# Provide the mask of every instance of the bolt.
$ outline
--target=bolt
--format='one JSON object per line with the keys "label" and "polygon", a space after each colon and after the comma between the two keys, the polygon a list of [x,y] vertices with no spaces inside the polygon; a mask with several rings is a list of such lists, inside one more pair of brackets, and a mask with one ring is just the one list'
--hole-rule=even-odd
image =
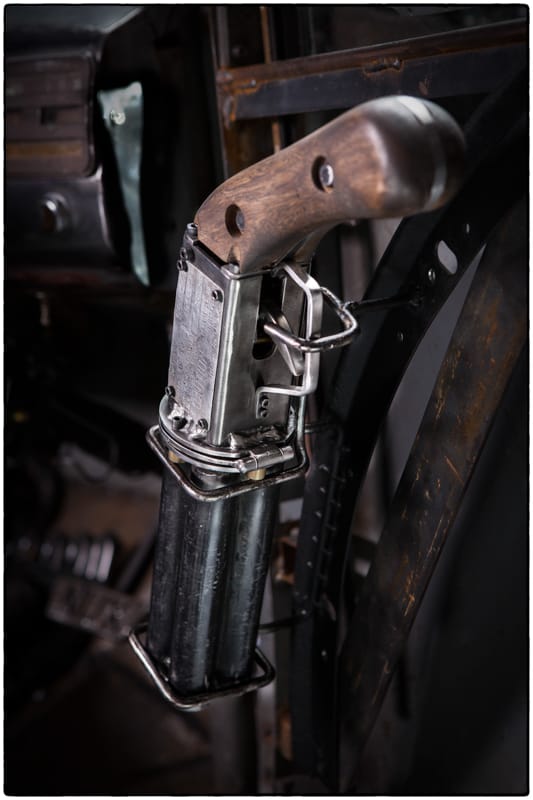
{"label": "bolt", "polygon": [[434,284],[436,280],[436,272],[434,268],[430,268],[427,273],[427,277],[429,282],[432,284]]}
{"label": "bolt", "polygon": [[239,274],[240,270],[238,264],[232,263],[228,263],[227,265],[226,263],[226,268],[230,273],[235,274]]}
{"label": "bolt", "polygon": [[188,269],[188,261],[193,261],[194,257],[190,248],[181,247],[179,253],[179,258],[177,262],[177,266],[178,270],[186,272]]}
{"label": "bolt", "polygon": [[263,396],[260,401],[260,404],[262,408],[268,408],[269,404],[269,400],[268,397],[265,397]]}
{"label": "bolt", "polygon": [[223,298],[223,294],[222,291],[218,290],[213,290],[212,294],[212,298],[217,302],[222,302]]}
{"label": "bolt", "polygon": [[334,181],[334,171],[331,165],[327,162],[320,165],[318,172],[319,181],[321,185],[324,189],[333,187]]}
{"label": "bolt", "polygon": [[116,109],[112,109],[109,114],[109,118],[110,122],[114,125],[120,126],[124,124],[126,120],[126,116],[124,112]]}
{"label": "bolt", "polygon": [[179,252],[179,256],[180,260],[184,261],[188,261],[194,264],[195,256],[194,250],[190,247],[182,246]]}
{"label": "bolt", "polygon": [[197,240],[198,236],[198,226],[194,223],[189,223],[186,227],[186,231],[188,235],[193,241]]}

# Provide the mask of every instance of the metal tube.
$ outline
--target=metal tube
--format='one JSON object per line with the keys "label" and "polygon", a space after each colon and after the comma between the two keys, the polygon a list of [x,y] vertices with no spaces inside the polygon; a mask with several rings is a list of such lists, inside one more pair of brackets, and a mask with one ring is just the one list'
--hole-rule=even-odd
{"label": "metal tube", "polygon": [[[148,650],[159,663],[167,667],[170,683],[175,691],[184,696],[224,687],[250,678],[264,585],[267,573],[279,490],[278,486],[262,487],[240,496],[207,503],[189,496],[168,471],[163,482],[158,541],[154,570],[154,586],[148,632]],[[228,483],[228,479],[214,474],[202,473],[198,470],[195,476],[202,488],[212,490]]]}
{"label": "metal tube", "polygon": [[148,629],[147,647],[154,659],[161,664],[168,657],[174,616],[174,599],[176,592],[177,570],[180,538],[177,534],[177,524],[186,494],[169,471],[165,469],[163,474],[158,529],[154,561],[154,566],[151,601]]}
{"label": "metal tube", "polygon": [[271,549],[273,531],[278,505],[279,485],[261,488],[235,499],[235,506],[227,572],[226,586],[215,665],[216,680],[222,685],[237,682],[249,676],[256,639],[262,600]]}
{"label": "metal tube", "polygon": [[[219,618],[223,606],[229,541],[232,533],[235,503],[233,499],[204,503],[183,493],[181,515],[176,521],[176,531],[182,540],[176,586],[176,596],[172,604],[174,615],[170,647],[170,682],[177,692],[184,695],[194,694],[211,688],[213,667],[219,628]],[[215,478],[216,484],[220,483],[220,478]]]}
{"label": "metal tube", "polygon": [[[154,586],[148,631],[148,651],[168,674],[171,686],[179,695],[188,696],[226,687],[250,678],[265,580],[267,573],[279,490],[279,486],[261,487],[242,495],[207,503],[188,494],[168,471],[163,482],[160,523],[154,571]],[[214,489],[226,484],[229,479],[197,471],[196,478],[204,489]]]}

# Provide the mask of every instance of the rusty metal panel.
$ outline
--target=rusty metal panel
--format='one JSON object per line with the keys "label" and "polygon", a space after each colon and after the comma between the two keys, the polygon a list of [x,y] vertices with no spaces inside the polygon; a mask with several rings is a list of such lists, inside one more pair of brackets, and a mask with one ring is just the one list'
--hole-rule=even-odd
{"label": "rusty metal panel", "polygon": [[340,660],[341,770],[344,791],[353,788],[358,759],[369,734],[431,576],[461,504],[497,410],[527,339],[528,324],[526,280],[527,268],[527,209],[524,201],[510,213],[490,240],[472,286],[395,497],[388,525],[383,533],[377,553],[358,600]]}
{"label": "rusty metal panel", "polygon": [[6,107],[6,171],[8,175],[71,175],[80,176],[90,173],[94,167],[94,156],[90,92],[92,84],[92,61],[85,57],[56,57],[46,58],[8,59],[6,66],[6,83],[5,87]]}
{"label": "rusty metal panel", "polygon": [[460,30],[376,46],[269,63],[234,69],[220,69],[217,75],[220,110],[225,127],[229,128],[235,121],[329,109],[341,109],[378,96],[400,92],[429,97],[484,93],[492,89],[527,57],[527,26],[521,20],[467,30]]}

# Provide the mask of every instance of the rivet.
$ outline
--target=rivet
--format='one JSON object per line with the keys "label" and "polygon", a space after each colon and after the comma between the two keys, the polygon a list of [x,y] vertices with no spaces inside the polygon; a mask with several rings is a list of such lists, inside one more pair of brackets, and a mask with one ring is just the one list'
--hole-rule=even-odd
{"label": "rivet", "polygon": [[191,223],[187,224],[186,229],[187,233],[192,240],[196,240],[198,237],[198,226],[194,223]]}
{"label": "rivet", "polygon": [[318,172],[318,177],[321,184],[323,188],[331,188],[334,183],[334,171],[331,165],[327,162],[320,165]]}
{"label": "rivet", "polygon": [[116,109],[112,109],[109,114],[109,118],[110,122],[114,125],[120,126],[124,124],[126,120],[126,116],[124,112]]}

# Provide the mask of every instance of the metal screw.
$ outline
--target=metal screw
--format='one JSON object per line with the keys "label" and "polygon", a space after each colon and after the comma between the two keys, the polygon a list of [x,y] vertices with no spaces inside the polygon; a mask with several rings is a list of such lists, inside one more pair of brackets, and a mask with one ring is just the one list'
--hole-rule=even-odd
{"label": "metal screw", "polygon": [[268,397],[263,397],[265,396],[261,397],[260,404],[262,408],[268,408],[269,404],[269,400]]}
{"label": "metal screw", "polygon": [[124,112],[116,109],[112,109],[109,114],[109,118],[110,122],[114,125],[120,126],[124,124],[126,120],[126,116]]}
{"label": "metal screw", "polygon": [[429,282],[432,284],[434,284],[436,280],[436,272],[434,268],[430,268],[427,273],[427,277]]}
{"label": "metal screw", "polygon": [[194,251],[191,247],[181,246],[179,254],[180,260],[185,261],[194,262],[195,256]]}
{"label": "metal screw", "polygon": [[327,162],[320,165],[318,172],[318,178],[321,185],[324,189],[333,187],[334,181],[334,171],[331,165]]}
{"label": "metal screw", "polygon": [[218,290],[214,290],[212,293],[212,298],[217,302],[221,302],[223,299],[223,295],[222,291]]}
{"label": "metal screw", "polygon": [[179,253],[179,258],[177,262],[177,266],[178,270],[186,272],[188,271],[187,256],[187,250],[183,247],[181,247]]}
{"label": "metal screw", "polygon": [[189,236],[193,241],[197,240],[198,236],[198,226],[194,223],[189,223],[186,227],[186,231]]}

